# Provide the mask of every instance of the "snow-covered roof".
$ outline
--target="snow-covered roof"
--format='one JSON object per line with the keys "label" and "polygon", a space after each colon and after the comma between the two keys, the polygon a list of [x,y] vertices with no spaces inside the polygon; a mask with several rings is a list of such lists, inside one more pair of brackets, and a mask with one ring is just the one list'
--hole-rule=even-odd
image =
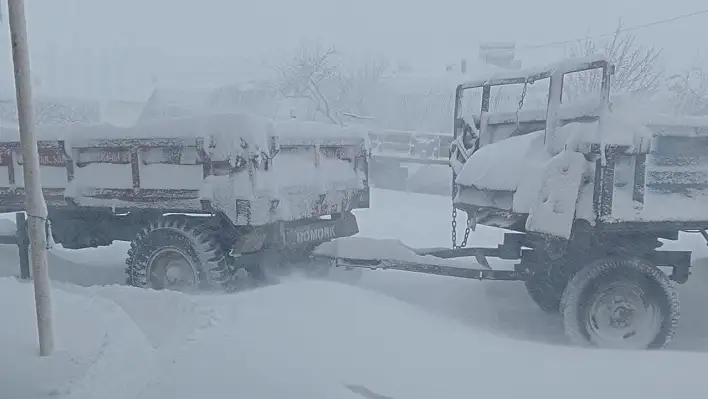
{"label": "snow-covered roof", "polygon": [[[100,119],[100,103],[95,100],[85,100],[73,98],[58,98],[42,96],[36,96],[34,101],[35,105],[35,115],[36,123],[40,125],[62,124],[75,122],[92,123],[97,123]],[[17,106],[14,98],[0,101],[0,118],[4,120],[3,126],[9,122],[14,124],[17,120]]]}
{"label": "snow-covered roof", "polygon": [[188,86],[177,87],[173,86],[167,87],[157,87],[147,101],[139,120],[144,120],[167,117],[175,117],[192,115],[208,111],[215,101],[224,98],[225,94],[233,92],[246,92],[269,88],[266,82],[253,80],[255,81],[247,81],[225,85],[210,85]]}
{"label": "snow-covered roof", "polygon": [[[183,115],[197,111],[201,111],[204,107],[213,89],[203,87],[189,88],[159,87],[155,89],[145,105],[141,118],[142,119],[155,117],[157,113],[164,113],[167,109],[178,110],[185,113]],[[169,115],[173,117],[179,115]]]}
{"label": "snow-covered roof", "polygon": [[501,70],[488,75],[484,75],[460,85],[461,89],[465,89],[483,86],[490,86],[510,84],[522,84],[528,80],[533,81],[549,78],[553,73],[566,73],[586,69],[601,67],[603,64],[608,63],[607,58],[604,54],[598,54],[587,57],[569,58],[552,63],[542,67],[533,67],[516,71],[510,70]]}

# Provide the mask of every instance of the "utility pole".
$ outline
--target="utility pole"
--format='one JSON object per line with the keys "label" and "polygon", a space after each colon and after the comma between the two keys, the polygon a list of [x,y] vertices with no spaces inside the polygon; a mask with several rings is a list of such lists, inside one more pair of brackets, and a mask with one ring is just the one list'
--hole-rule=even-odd
{"label": "utility pole", "polygon": [[41,187],[39,158],[35,133],[35,119],[33,106],[32,89],[24,0],[8,0],[8,15],[11,37],[18,115],[18,120],[23,161],[23,168],[25,188],[25,207],[28,219],[31,258],[40,351],[40,356],[48,356],[53,352],[54,342],[51,297],[51,288],[47,266],[47,239],[46,232],[47,210]]}

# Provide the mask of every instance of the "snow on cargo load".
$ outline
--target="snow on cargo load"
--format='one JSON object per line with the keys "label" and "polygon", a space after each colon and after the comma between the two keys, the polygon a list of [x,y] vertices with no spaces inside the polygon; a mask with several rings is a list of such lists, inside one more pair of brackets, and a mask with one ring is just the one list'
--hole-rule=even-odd
{"label": "snow on cargo load", "polygon": [[[530,214],[541,209],[538,201],[543,195],[542,187],[547,185],[552,161],[565,152],[576,152],[590,157],[580,165],[570,167],[583,182],[572,199],[563,200],[577,203],[573,210],[576,218],[594,222],[598,220],[609,223],[667,221],[684,222],[708,219],[704,210],[708,208],[708,146],[708,131],[700,118],[681,119],[657,116],[640,124],[641,119],[620,113],[605,113],[601,119],[591,122],[573,122],[555,129],[556,145],[550,146],[544,130],[504,139],[484,146],[472,154],[462,168],[455,181],[459,188],[455,203],[463,207],[472,204],[477,207],[492,208],[519,214]],[[612,205],[601,214],[592,206],[597,161],[606,166],[608,154],[601,150],[593,156],[593,145],[599,148],[622,147],[621,153],[611,154],[613,167]],[[506,221],[491,225],[507,227],[520,220],[509,216]],[[554,180],[556,187],[553,191],[560,192],[564,181],[559,174]],[[540,225],[534,227],[534,231],[553,233]],[[540,214],[526,222],[539,221]],[[543,223],[550,226],[547,214]],[[556,211],[562,206],[555,204]]]}
{"label": "snow on cargo load", "polygon": [[[56,125],[45,125],[37,127],[36,136],[39,141],[62,140],[66,142],[86,143],[104,140],[129,139],[150,139],[199,138],[204,139],[209,138],[214,141],[214,145],[238,142],[235,148],[240,148],[243,140],[252,148],[267,148],[271,136],[280,136],[289,142],[298,143],[330,143],[337,142],[350,143],[368,137],[368,131],[360,129],[339,127],[322,123],[294,120],[277,122],[270,119],[250,114],[238,113],[215,113],[211,114],[150,120],[128,127],[121,127],[108,124],[94,125],[79,123]],[[19,131],[14,127],[3,126],[0,131],[0,142],[19,142]]]}
{"label": "snow on cargo load", "polygon": [[[43,186],[51,206],[64,206],[68,202],[80,206],[128,209],[159,209],[165,211],[203,211],[211,209],[223,212],[237,224],[263,224],[281,220],[291,220],[345,211],[361,206],[368,206],[368,183],[366,161],[368,146],[366,132],[312,123],[290,121],[282,124],[254,115],[225,113],[148,121],[128,128],[103,125],[96,126],[76,124],[38,128]],[[17,131],[4,130],[0,144],[0,187],[4,187],[0,202],[0,207],[7,210],[22,209],[22,172]]]}

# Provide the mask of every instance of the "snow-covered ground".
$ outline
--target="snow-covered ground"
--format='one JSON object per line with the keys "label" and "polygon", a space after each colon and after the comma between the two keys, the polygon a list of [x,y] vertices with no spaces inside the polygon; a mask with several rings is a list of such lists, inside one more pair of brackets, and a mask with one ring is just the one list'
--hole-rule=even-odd
{"label": "snow-covered ground", "polygon": [[[126,399],[172,399],[206,397],[283,398],[392,398],[396,399],[484,397],[497,398],[697,398],[707,387],[701,367],[708,359],[708,318],[704,311],[708,278],[708,249],[700,236],[687,236],[673,246],[696,250],[694,276],[680,291],[682,306],[681,326],[669,350],[654,352],[585,350],[567,346],[558,318],[542,313],[527,298],[522,283],[482,282],[390,271],[367,272],[357,286],[287,277],[278,285],[232,295],[210,296],[148,291],[122,286],[125,242],[106,248],[77,251],[54,248],[50,257],[51,275],[55,280],[54,307],[56,321],[57,351],[50,359],[37,356],[31,284],[0,277],[0,398],[39,398],[43,397]],[[374,189],[371,209],[357,212],[362,236],[400,239],[409,246],[450,246],[450,198]],[[0,276],[18,275],[16,248],[1,247]],[[482,227],[470,237],[470,245],[497,245],[504,232]]]}

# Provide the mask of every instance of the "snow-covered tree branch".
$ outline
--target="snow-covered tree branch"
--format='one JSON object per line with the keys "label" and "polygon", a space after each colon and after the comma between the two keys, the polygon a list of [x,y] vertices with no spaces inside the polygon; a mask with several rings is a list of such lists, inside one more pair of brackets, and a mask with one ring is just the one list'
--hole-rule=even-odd
{"label": "snow-covered tree branch", "polygon": [[369,118],[370,112],[367,106],[367,99],[374,89],[388,68],[388,61],[377,59],[365,59],[363,63],[352,68],[344,69],[340,75],[339,88],[342,95],[341,100],[341,108],[340,112],[344,115],[355,116],[359,119],[364,118]]}
{"label": "snow-covered tree branch", "polygon": [[280,94],[286,98],[304,101],[309,104],[313,111],[310,119],[317,119],[318,114],[332,124],[343,124],[342,117],[345,116],[356,119],[367,119],[366,99],[387,69],[388,64],[381,60],[366,60],[363,64],[352,67],[346,67],[333,46],[324,50],[320,45],[311,50],[303,45],[299,54],[292,59],[282,63],[278,68],[280,80],[277,86]]}
{"label": "snow-covered tree branch", "polygon": [[338,78],[339,70],[337,63],[333,63],[332,59],[337,54],[333,47],[323,50],[319,46],[312,51],[303,46],[300,53],[293,59],[278,66],[280,78],[279,89],[280,94],[287,98],[308,100],[315,107],[315,111],[334,124],[341,124],[336,114],[332,111],[329,98],[323,92],[321,86]]}
{"label": "snow-covered tree branch", "polygon": [[668,80],[668,90],[670,94],[670,101],[674,109],[674,113],[685,115],[708,115],[708,74],[701,63],[695,66],[683,73],[671,76]]}
{"label": "snow-covered tree branch", "polygon": [[[636,37],[623,31],[621,20],[609,41],[602,43],[591,40],[583,40],[568,50],[570,57],[584,57],[603,52],[617,68],[612,80],[612,91],[616,93],[629,94],[638,99],[645,99],[654,95],[661,88],[664,71],[657,62],[663,51],[652,46],[648,47],[637,43]],[[567,75],[564,90],[569,98],[576,98],[588,92],[599,92],[602,78],[599,73],[580,73]]]}

